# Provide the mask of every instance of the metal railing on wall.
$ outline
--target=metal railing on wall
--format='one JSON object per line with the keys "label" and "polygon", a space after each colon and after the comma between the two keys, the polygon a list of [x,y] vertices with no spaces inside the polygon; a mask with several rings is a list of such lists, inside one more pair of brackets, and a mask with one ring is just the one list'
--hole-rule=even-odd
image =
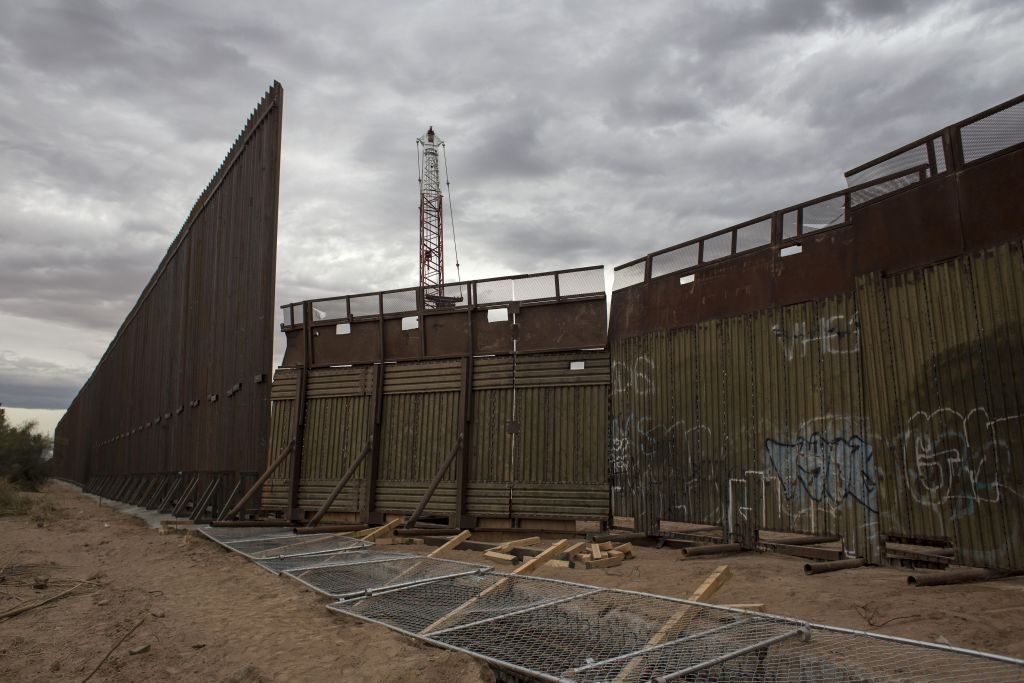
{"label": "metal railing on wall", "polygon": [[667,275],[687,276],[710,264],[763,249],[781,249],[798,243],[802,236],[851,224],[853,210],[925,181],[1015,150],[1024,145],[1024,94],[901,147],[846,172],[849,187],[766,215],[656,251],[614,268],[613,292]]}
{"label": "metal railing on wall", "polygon": [[[580,268],[467,281],[446,284],[441,287],[417,287],[309,300],[314,322],[342,322],[380,317],[400,317],[452,312],[474,308],[500,308],[513,303],[528,304],[577,300],[604,296],[604,266],[590,266]],[[307,301],[282,305],[282,329],[303,324],[303,308]]]}

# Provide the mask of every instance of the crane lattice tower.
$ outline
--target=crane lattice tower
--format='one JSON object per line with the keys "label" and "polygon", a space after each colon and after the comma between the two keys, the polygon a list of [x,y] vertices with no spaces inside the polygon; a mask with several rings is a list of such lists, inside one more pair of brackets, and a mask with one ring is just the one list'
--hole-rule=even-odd
{"label": "crane lattice tower", "polygon": [[419,244],[420,286],[424,288],[424,296],[428,303],[441,301],[444,296],[444,271],[443,196],[441,190],[438,151],[443,142],[430,127],[425,135],[416,141],[421,150],[420,189],[420,229]]}

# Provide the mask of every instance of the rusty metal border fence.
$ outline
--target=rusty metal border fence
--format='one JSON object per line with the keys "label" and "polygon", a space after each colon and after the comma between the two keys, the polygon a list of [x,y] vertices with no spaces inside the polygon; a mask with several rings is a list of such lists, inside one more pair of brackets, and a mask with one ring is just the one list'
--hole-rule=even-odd
{"label": "rusty metal border fence", "polygon": [[56,430],[54,468],[57,474],[107,496],[189,514],[200,508],[208,516],[217,502],[231,499],[263,466],[269,419],[269,372],[272,365],[274,292],[283,97],[282,85],[275,82],[265,93],[207,187],[200,196],[160,264]]}
{"label": "rusty metal border fence", "polygon": [[1024,95],[929,135],[846,173],[850,187],[650,254],[616,268],[609,332],[612,367],[610,458],[615,513],[634,517],[639,530],[657,532],[664,520],[721,526],[724,538],[752,547],[764,529],[840,536],[846,553],[874,561],[885,559],[886,540],[957,548],[954,561],[998,568],[1024,568],[1024,548],[1014,541],[1024,527],[1024,474],[1015,455],[1024,451],[1024,368],[1018,368],[1024,327],[1024,266],[1020,243],[1024,232],[1024,100]]}
{"label": "rusty metal border fence", "polygon": [[607,520],[608,509],[606,458],[607,392],[609,379],[603,266],[446,284],[443,299],[431,298],[435,288],[413,288],[315,300],[283,306],[288,347],[274,383],[270,454],[275,453],[295,435],[298,447],[267,485],[263,495],[269,509],[284,510],[294,519],[303,519],[323,504],[347,471],[351,480],[329,506],[331,514],[377,520],[388,514],[422,513],[448,517],[452,525],[473,527],[483,519],[554,519],[567,528],[578,519]]}

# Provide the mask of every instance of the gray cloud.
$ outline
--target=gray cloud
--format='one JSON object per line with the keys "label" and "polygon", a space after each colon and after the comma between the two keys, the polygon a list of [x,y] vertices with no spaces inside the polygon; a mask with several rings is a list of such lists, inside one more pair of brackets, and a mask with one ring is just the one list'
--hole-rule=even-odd
{"label": "gray cloud", "polygon": [[673,3],[547,3],[529,6],[498,2],[366,4],[149,2],[82,0],[0,4],[0,275],[0,320],[18,327],[0,332],[0,399],[9,405],[64,406],[130,308],[263,89],[276,77],[286,89],[277,301],[415,285],[417,205],[414,140],[431,124],[447,140],[463,278],[600,263],[615,266],[645,253],[839,188],[843,170],[1024,90],[1020,75],[1024,6],[1010,1]]}

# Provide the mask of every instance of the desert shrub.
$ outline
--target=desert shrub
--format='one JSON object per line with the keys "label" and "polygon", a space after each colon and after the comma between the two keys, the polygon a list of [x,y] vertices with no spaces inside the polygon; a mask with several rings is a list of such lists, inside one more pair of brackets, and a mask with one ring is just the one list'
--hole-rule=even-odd
{"label": "desert shrub", "polygon": [[48,458],[52,450],[52,438],[36,432],[36,423],[30,421],[17,426],[8,423],[4,410],[0,406],[0,478],[24,490],[37,490],[48,478]]}
{"label": "desert shrub", "polygon": [[0,516],[5,515],[15,515],[26,514],[31,506],[31,502],[28,496],[23,493],[16,487],[4,479],[0,479]]}

